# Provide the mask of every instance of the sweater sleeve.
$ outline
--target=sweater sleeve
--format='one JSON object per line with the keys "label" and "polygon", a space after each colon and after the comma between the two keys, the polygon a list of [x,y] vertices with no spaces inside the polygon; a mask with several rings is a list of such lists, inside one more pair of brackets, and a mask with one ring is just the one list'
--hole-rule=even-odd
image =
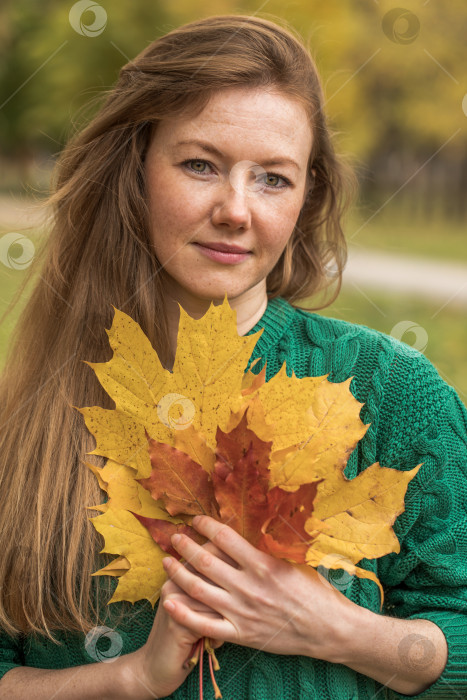
{"label": "sweater sleeve", "polygon": [[[387,465],[407,469],[422,462],[423,466],[409,486],[406,496],[404,513],[399,516],[394,527],[401,546],[400,553],[387,556],[381,572],[382,582],[387,592],[387,613],[406,619],[427,619],[436,624],[444,633],[448,648],[448,660],[442,674],[427,690],[411,698],[448,700],[467,697],[467,412],[455,390],[442,380],[434,367],[422,355],[401,363],[406,366],[399,381],[395,371],[392,375],[393,399],[387,403],[385,424],[390,426],[384,443],[391,445],[387,450]],[[399,656],[415,669],[428,666],[435,651],[430,641],[417,635],[408,635],[399,646]],[[386,697],[390,700],[409,697],[386,689]]]}
{"label": "sweater sleeve", "polygon": [[0,630],[0,679],[10,670],[15,667],[24,665],[22,644],[20,639],[17,640],[9,636]]}

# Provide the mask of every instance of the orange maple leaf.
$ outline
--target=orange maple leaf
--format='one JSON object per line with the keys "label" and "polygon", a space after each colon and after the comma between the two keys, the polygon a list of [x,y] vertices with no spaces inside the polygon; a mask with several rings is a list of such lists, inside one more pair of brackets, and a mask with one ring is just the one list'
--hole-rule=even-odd
{"label": "orange maple leaf", "polygon": [[[261,550],[298,563],[306,563],[306,553],[313,539],[304,528],[311,515],[319,481],[303,485],[293,492],[284,491],[278,486],[270,487],[268,466],[271,443],[263,441],[247,427],[247,408],[236,428],[227,433],[218,428],[215,468],[211,476],[187,455],[163,444],[149,439],[149,447],[153,469],[150,477],[139,481],[157,499],[161,499],[170,515],[205,513],[228,525]],[[172,554],[176,551],[170,546],[170,536],[177,532],[183,532],[199,542],[199,536],[192,527],[134,515],[146,527],[153,538],[164,550]],[[203,495],[195,499],[194,493]]]}

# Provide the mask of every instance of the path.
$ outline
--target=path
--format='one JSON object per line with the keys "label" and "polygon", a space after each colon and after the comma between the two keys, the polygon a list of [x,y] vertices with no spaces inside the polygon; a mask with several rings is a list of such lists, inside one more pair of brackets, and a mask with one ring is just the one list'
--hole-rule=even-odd
{"label": "path", "polygon": [[355,285],[361,288],[395,292],[409,294],[454,304],[467,306],[467,265],[449,262],[383,253],[364,249],[351,247],[346,268],[344,272],[343,281],[345,285]]}

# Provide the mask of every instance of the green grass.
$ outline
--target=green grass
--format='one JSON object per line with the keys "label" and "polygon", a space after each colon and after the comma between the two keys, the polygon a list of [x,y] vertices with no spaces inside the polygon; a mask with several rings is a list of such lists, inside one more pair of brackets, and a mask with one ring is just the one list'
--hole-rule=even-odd
{"label": "green grass", "polygon": [[[0,318],[2,317],[14,295],[14,294],[22,279],[23,275],[21,272],[13,270],[5,270],[3,265],[1,265],[0,276]],[[22,309],[27,300],[27,292],[18,302],[13,309],[0,324],[0,369],[4,364],[9,341],[11,334]]]}
{"label": "green grass", "polygon": [[[26,276],[27,267],[24,269],[14,269],[15,261],[20,260],[23,253],[23,249],[21,245],[14,243],[9,246],[7,251],[0,249],[1,256],[0,269],[0,319],[2,318],[9,305]],[[32,279],[30,283],[24,290],[22,296],[15,305],[13,309],[0,323],[0,369],[4,364],[7,350],[10,337],[21,311],[28,299],[34,281]],[[34,230],[24,230],[23,235],[30,239],[35,247],[36,252],[39,245],[39,233]],[[0,247],[2,244],[2,238],[8,231],[0,228]],[[8,254],[10,257],[10,266],[5,265],[5,261],[8,262]]]}
{"label": "green grass", "polygon": [[345,233],[349,245],[360,246],[378,251],[441,260],[467,263],[467,222],[461,222],[447,221],[438,217],[432,219],[428,222],[416,221],[410,222],[396,209],[382,211],[371,219],[371,211],[355,213],[349,218],[345,227]]}
{"label": "green grass", "polygon": [[357,289],[351,286],[343,288],[337,300],[330,306],[316,313],[361,324],[396,337],[410,345],[415,345],[417,335],[408,329],[401,337],[392,329],[402,321],[412,321],[414,325],[422,327],[427,334],[427,343],[424,354],[434,365],[444,380],[456,390],[463,402],[467,405],[467,368],[466,359],[467,337],[466,308],[450,304],[441,309],[442,303],[412,298],[405,296]]}

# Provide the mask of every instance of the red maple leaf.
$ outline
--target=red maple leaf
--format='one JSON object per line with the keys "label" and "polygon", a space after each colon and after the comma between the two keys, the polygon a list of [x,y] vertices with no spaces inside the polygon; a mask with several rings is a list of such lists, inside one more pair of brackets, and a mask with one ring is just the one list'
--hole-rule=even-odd
{"label": "red maple leaf", "polygon": [[[149,439],[149,450],[153,468],[150,478],[139,480],[156,500],[160,500],[170,515],[187,514],[207,514],[230,526],[254,546],[277,557],[288,559],[297,563],[305,563],[305,554],[311,543],[310,536],[304,529],[305,523],[312,513],[318,482],[303,485],[294,492],[285,491],[279,487],[269,488],[269,457],[272,443],[263,441],[247,427],[247,410],[235,429],[226,434],[218,427],[216,437],[216,462],[212,476],[186,454],[165,444]],[[201,543],[199,534],[187,524],[175,525],[166,521],[142,517],[135,514],[158,544],[171,555],[178,556],[170,544],[170,536],[176,532],[183,532]]]}

